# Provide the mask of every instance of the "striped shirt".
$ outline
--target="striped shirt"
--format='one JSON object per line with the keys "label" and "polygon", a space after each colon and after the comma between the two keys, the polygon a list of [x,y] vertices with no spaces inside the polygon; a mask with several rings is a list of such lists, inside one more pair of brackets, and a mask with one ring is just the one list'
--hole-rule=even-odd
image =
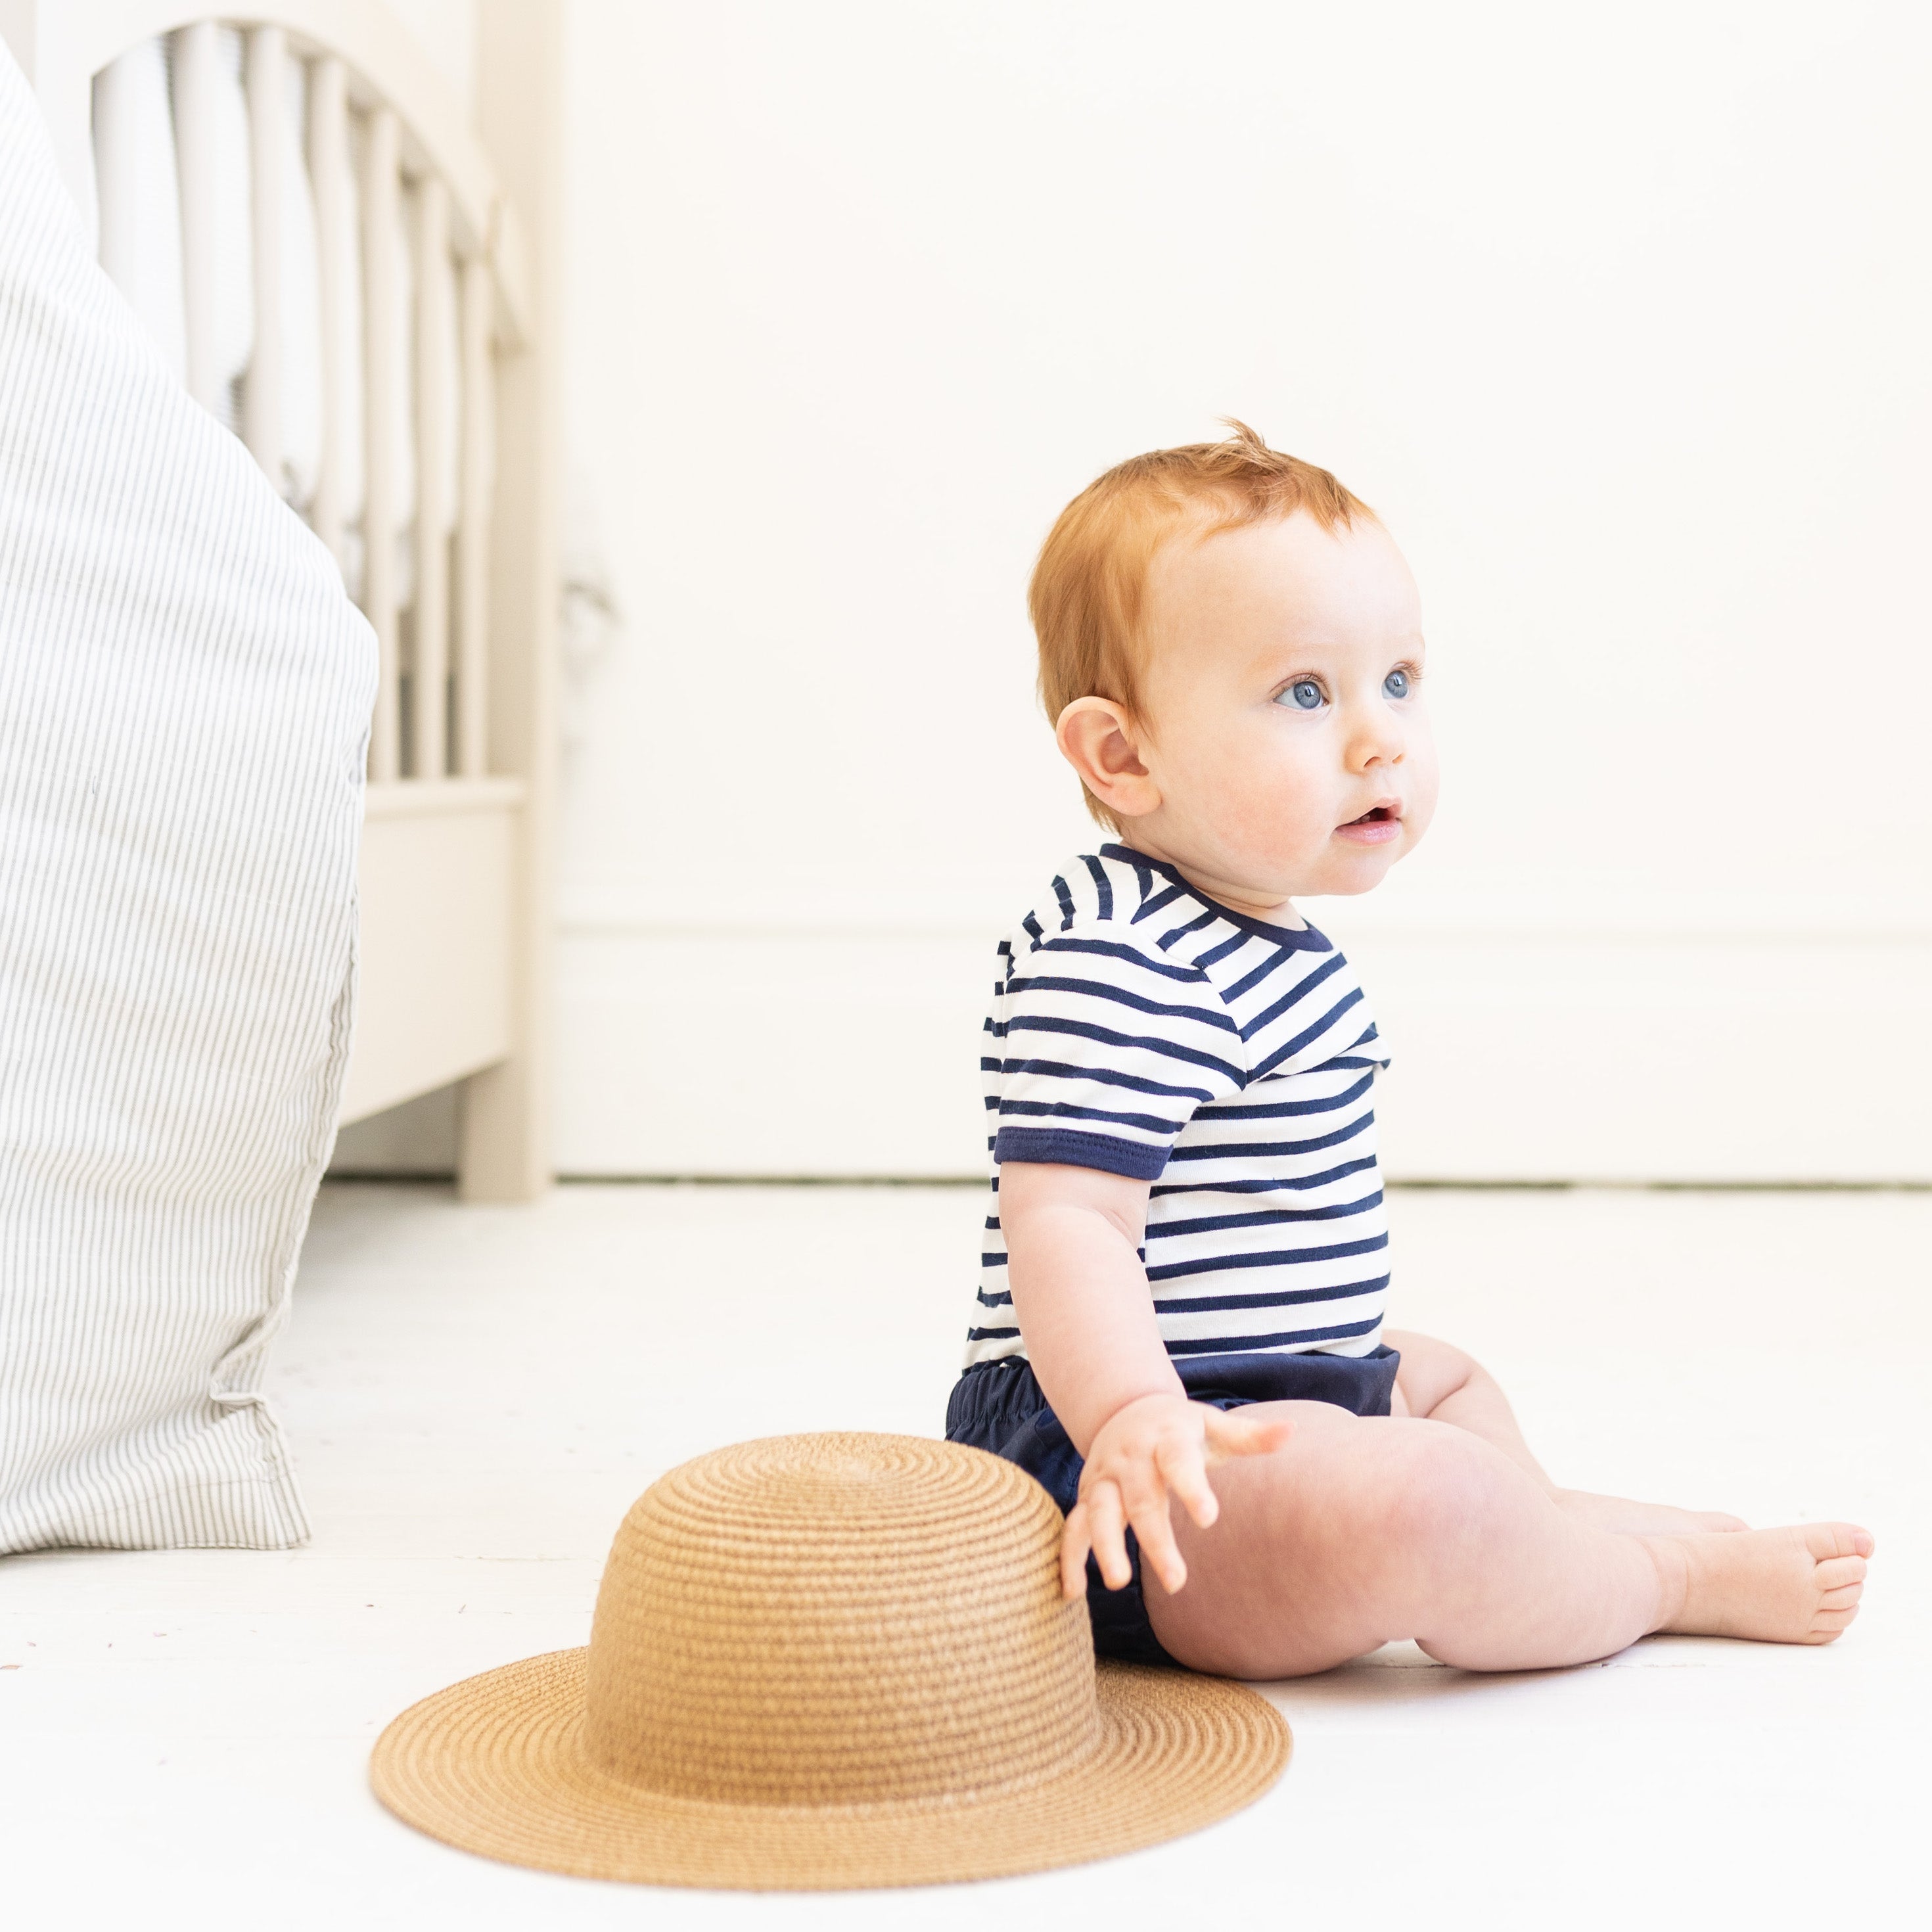
{"label": "striped shirt", "polygon": [[1022,1160],[1082,1166],[1152,1183],[1142,1256],[1168,1352],[1176,1357],[1316,1351],[1361,1356],[1376,1348],[1389,1277],[1387,1232],[1371,1101],[1374,1076],[1388,1062],[1365,997],[1342,953],[1316,929],[1275,927],[1214,904],[1166,865],[1114,843],[1072,861],[1053,882],[1052,897],[1001,944],[982,1060],[994,1190],[966,1362],[1025,1354],[1007,1281],[1007,1252],[998,1214],[1000,1165]]}

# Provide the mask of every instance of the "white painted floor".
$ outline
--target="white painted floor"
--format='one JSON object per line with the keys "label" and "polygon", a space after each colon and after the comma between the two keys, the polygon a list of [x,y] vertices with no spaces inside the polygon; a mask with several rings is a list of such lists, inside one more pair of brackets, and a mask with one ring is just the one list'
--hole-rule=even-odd
{"label": "white painted floor", "polygon": [[[1924,1388],[1932,1335],[1932,1195],[1407,1192],[1396,1196],[1400,1319],[1471,1346],[1504,1378],[1545,1460],[1571,1483],[1736,1510],[1762,1522],[1844,1514],[1868,1522],[1880,1542],[1865,1615],[1840,1646],[1816,1652],[1678,1639],[1650,1641],[1599,1667],[1502,1679],[1461,1676],[1402,1646],[1325,1678],[1270,1688],[1298,1740],[1286,1780],[1252,1810],[1205,1834],[1108,1864],[984,1886],[825,1898],[647,1892],[505,1868],[441,1847],[392,1820],[367,1792],[365,1753],[386,1719],[432,1688],[515,1657],[583,1642],[604,1546],[632,1498],[670,1463],[735,1437],[836,1426],[938,1433],[963,1320],[982,1202],[968,1190],[568,1187],[536,1210],[463,1209],[434,1189],[340,1186],[325,1192],[274,1378],[306,1484],[316,1539],[298,1552],[52,1553],[0,1562],[0,1916],[8,1926],[591,1927],[1118,1925],[1802,1927],[1932,1924],[1924,1850],[1932,1720],[1932,1583]],[[850,1340],[828,1344],[817,1324],[836,1314]]]}

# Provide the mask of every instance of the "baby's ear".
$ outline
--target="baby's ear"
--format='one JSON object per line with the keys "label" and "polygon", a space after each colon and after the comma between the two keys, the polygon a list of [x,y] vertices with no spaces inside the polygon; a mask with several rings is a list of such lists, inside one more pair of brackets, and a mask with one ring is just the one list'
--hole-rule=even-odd
{"label": "baby's ear", "polygon": [[1126,708],[1115,700],[1090,695],[1076,699],[1063,710],[1056,723],[1056,740],[1060,752],[1078,775],[1088,792],[1110,811],[1122,818],[1141,818],[1158,808],[1161,795],[1141,754],[1139,728]]}

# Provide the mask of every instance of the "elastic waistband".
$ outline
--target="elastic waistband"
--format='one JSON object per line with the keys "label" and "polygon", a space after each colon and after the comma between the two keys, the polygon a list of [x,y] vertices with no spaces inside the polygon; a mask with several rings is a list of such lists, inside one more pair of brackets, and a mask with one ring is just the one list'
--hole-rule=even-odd
{"label": "elastic waistband", "polygon": [[[1384,1343],[1364,1356],[1342,1356],[1321,1352],[1248,1354],[1174,1358],[1172,1363],[1190,1398],[1224,1408],[1275,1400],[1319,1400],[1364,1416],[1389,1414],[1400,1354]],[[964,1371],[949,1404],[949,1427],[956,1408],[980,1417],[994,1408],[1018,1411],[1013,1419],[1022,1420],[1046,1402],[1029,1361],[1024,1357],[1009,1357],[972,1364]]]}

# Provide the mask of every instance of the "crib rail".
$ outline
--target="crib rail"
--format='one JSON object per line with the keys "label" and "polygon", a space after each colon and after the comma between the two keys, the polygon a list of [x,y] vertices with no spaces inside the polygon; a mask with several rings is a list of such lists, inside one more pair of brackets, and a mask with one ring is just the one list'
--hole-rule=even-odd
{"label": "crib rail", "polygon": [[[112,0],[85,8],[35,8],[40,89],[69,178],[95,211],[104,264],[178,359],[189,390],[241,436],[257,462],[334,554],[379,639],[382,668],[368,768],[374,782],[482,777],[489,768],[490,569],[496,358],[524,340],[529,302],[512,218],[485,160],[442,86],[384,12],[359,0],[316,0],[214,14],[162,0]],[[178,212],[178,242],[156,239],[170,193]],[[74,122],[83,86],[88,141],[77,145]]]}
{"label": "crib rail", "polygon": [[76,206],[98,214],[101,256],[194,396],[232,429],[335,557],[382,643],[359,876],[362,938],[356,1034],[343,1092],[345,1123],[460,1082],[459,1187],[469,1199],[526,1200],[548,1184],[556,510],[555,304],[562,35],[554,8],[485,0],[477,8],[475,116],[460,105],[386,0],[0,0],[0,32],[34,89]]}

